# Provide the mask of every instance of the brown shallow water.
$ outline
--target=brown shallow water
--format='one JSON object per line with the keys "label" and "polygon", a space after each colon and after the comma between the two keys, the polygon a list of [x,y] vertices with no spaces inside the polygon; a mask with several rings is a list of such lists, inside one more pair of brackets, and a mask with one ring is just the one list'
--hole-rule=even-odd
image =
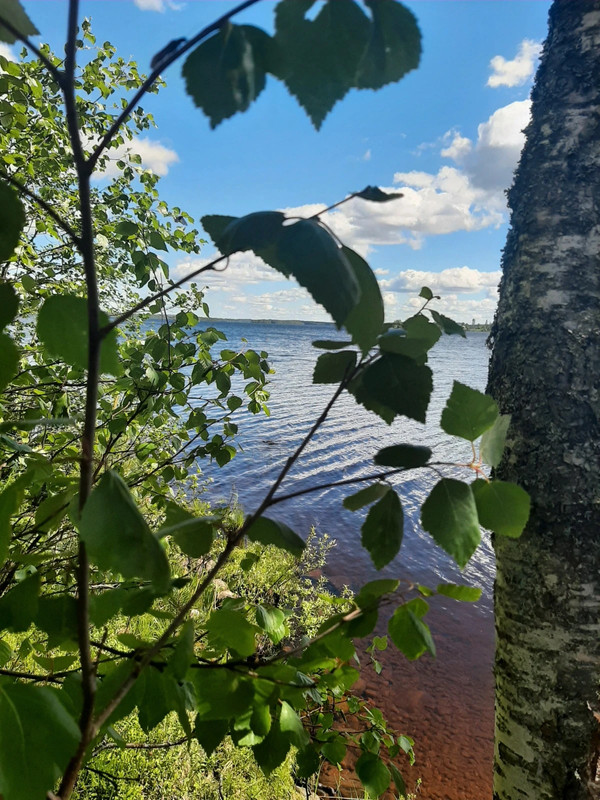
{"label": "brown shallow water", "polygon": [[[471,604],[456,603],[445,610],[436,608],[434,599],[427,620],[436,641],[437,658],[426,654],[416,662],[410,662],[392,646],[379,655],[384,668],[380,676],[370,669],[362,669],[364,679],[357,687],[365,699],[382,710],[389,723],[397,732],[409,735],[415,739],[415,766],[401,765],[408,789],[415,787],[418,777],[422,780],[418,794],[419,800],[485,800],[492,795],[493,722],[493,676],[492,672],[494,637],[492,615]],[[350,756],[341,783],[336,769],[326,770],[321,779],[326,786],[338,786],[339,795],[347,797],[362,797],[359,781],[351,775],[352,761]],[[337,583],[335,576],[331,576],[332,582]]]}

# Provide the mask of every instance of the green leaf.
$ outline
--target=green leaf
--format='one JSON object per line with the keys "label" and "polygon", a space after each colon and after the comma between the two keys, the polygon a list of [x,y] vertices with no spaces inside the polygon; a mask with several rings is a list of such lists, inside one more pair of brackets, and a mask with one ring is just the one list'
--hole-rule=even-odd
{"label": "green leaf", "polygon": [[275,10],[276,40],[284,57],[282,65],[276,75],[283,80],[287,88],[305,110],[315,127],[319,129],[324,119],[336,102],[342,98],[354,84],[357,69],[368,42],[370,26],[368,18],[353,0],[335,0],[325,3],[314,20],[305,19],[306,14],[313,4],[313,0],[280,1]]}
{"label": "green leaf", "polygon": [[141,578],[150,581],[158,593],[166,593],[170,587],[170,570],[166,554],[157,538],[150,531],[122,478],[114,471],[105,472],[85,504],[79,526],[81,538],[86,543],[91,560],[100,568],[115,571],[127,578]]}
{"label": "green leaf", "polygon": [[480,456],[483,462],[492,467],[497,467],[501,460],[505,447],[506,438],[511,419],[511,415],[505,415],[499,414],[491,428],[490,428],[483,433],[480,444]]}
{"label": "green leaf", "polygon": [[522,533],[528,521],[530,512],[530,498],[526,491],[519,486],[513,483],[494,480],[490,482],[480,479],[471,484],[480,524],[484,527],[498,534],[517,539]]}
{"label": "green leaf", "polygon": [[20,357],[20,351],[10,337],[4,333],[0,333],[0,392],[6,387],[17,371]]}
{"label": "green leaf", "polygon": [[342,351],[335,353],[325,353],[319,356],[314,369],[313,380],[313,384],[321,384],[340,383],[343,379],[348,377],[355,366],[357,356],[355,351]]}
{"label": "green leaf", "polygon": [[333,764],[340,764],[345,757],[347,749],[346,745],[341,736],[337,736],[337,737],[326,743],[322,746],[321,751],[322,755]]}
{"label": "green leaf", "polygon": [[385,192],[376,186],[368,186],[361,191],[354,194],[354,196],[360,198],[373,202],[381,203],[404,197],[404,194],[397,192]]}
{"label": "green leaf", "polygon": [[[88,357],[88,310],[85,298],[65,294],[52,296],[45,300],[38,314],[37,333],[40,339],[50,353],[61,358],[69,365],[86,369]],[[118,353],[117,338],[116,331],[113,330],[102,340],[99,371],[117,376],[123,372]],[[100,312],[99,323],[102,328],[109,323],[109,318],[104,312]]]}
{"label": "green leaf", "polygon": [[177,681],[183,681],[191,664],[195,661],[194,652],[194,623],[190,620],[183,625],[168,662],[168,669]]}
{"label": "green leaf", "polygon": [[432,373],[428,366],[416,364],[412,359],[398,355],[386,353],[366,368],[362,377],[362,387],[370,398],[392,410],[396,414],[400,414],[424,423],[433,386]]}
{"label": "green leaf", "polygon": [[0,432],[11,430],[23,430],[21,431],[31,430],[37,427],[63,427],[72,425],[77,422],[77,418],[71,417],[45,418],[28,418],[9,420],[0,423]]}
{"label": "green leaf", "polygon": [[480,599],[482,591],[480,588],[476,587],[452,584],[439,584],[436,589],[437,593],[459,601],[468,602],[475,602]]}
{"label": "green leaf", "polygon": [[[19,304],[19,298],[12,285],[3,281],[0,285],[0,331],[13,321],[17,313]],[[0,185],[0,204],[1,202],[1,183]]]}
{"label": "green leaf", "polygon": [[55,788],[57,776],[62,774],[79,743],[80,733],[76,721],[70,716],[57,691],[49,688],[2,681],[0,685],[0,791],[5,800],[44,800],[47,793]]}
{"label": "green leaf", "polygon": [[274,719],[272,724],[271,729],[267,735],[260,744],[256,745],[252,748],[256,761],[263,772],[268,776],[278,767],[284,762],[291,746],[289,737],[282,734],[278,720]]}
{"label": "green leaf", "polygon": [[206,629],[214,643],[222,646],[238,654],[243,658],[252,655],[256,649],[255,637],[259,629],[247,621],[243,613],[225,608],[217,608],[210,616],[206,624]]}
{"label": "green leaf", "polygon": [[498,408],[496,403],[491,397],[454,380],[452,391],[441,416],[441,426],[446,433],[460,437],[472,442],[493,425],[498,416]]}
{"label": "green leaf", "polygon": [[229,731],[229,720],[218,720],[204,721],[197,717],[195,723],[193,731],[193,735],[208,756],[212,755]]}
{"label": "green leaf", "polygon": [[399,552],[403,536],[403,512],[399,497],[394,490],[390,490],[370,510],[362,527],[361,543],[367,549],[376,568],[380,569],[391,561]]}
{"label": "green leaf", "polygon": [[236,113],[245,111],[264,89],[266,81],[266,73],[277,68],[278,53],[274,40],[261,29],[251,26],[240,26],[226,22],[215,35],[201,43],[185,60],[182,71],[188,93],[195,103],[209,117],[211,129]]}
{"label": "green leaf", "polygon": [[39,603],[38,597],[40,589],[40,575],[35,573],[16,584],[5,594],[0,599],[0,630],[4,629],[16,632],[23,632],[28,629],[37,614]]}
{"label": "green leaf", "polygon": [[388,789],[391,777],[390,772],[378,755],[370,752],[364,752],[357,761],[355,766],[356,774],[364,787],[370,796],[376,798],[381,795]]}
{"label": "green leaf", "polygon": [[419,293],[419,297],[423,298],[428,301],[432,300],[434,296],[433,293],[429,287],[425,286],[423,286],[420,291]]}
{"label": "green leaf", "polygon": [[408,72],[418,67],[421,53],[421,36],[415,16],[402,4],[393,0],[366,0],[372,14],[372,21],[370,37],[366,50],[357,71],[356,84],[359,88],[378,89],[390,82],[398,81]]}
{"label": "green leaf", "polygon": [[283,523],[262,516],[253,521],[247,532],[248,540],[274,546],[286,550],[296,557],[300,557],[305,547],[304,541],[293,531]]}
{"label": "green leaf", "polygon": [[[0,263],[7,261],[11,258],[19,242],[22,230],[25,224],[25,214],[21,201],[13,188],[0,180]],[[8,32],[0,24],[0,40],[7,41],[3,34]],[[11,0],[0,0],[0,15],[2,15],[3,5]],[[15,6],[21,7],[15,2]]]}
{"label": "green leaf", "polygon": [[441,335],[440,328],[432,323],[422,314],[418,314],[404,321],[402,330],[391,329],[379,338],[379,344],[382,351],[394,353],[406,356],[415,360],[419,363],[426,363],[428,351],[436,344]]}
{"label": "green leaf", "polygon": [[353,269],[337,242],[327,230],[315,220],[304,219],[285,225],[286,217],[278,212],[257,212],[234,220],[223,229],[223,217],[202,217],[202,223],[220,251],[225,255],[250,250],[287,277],[293,276],[332,317],[338,327],[342,326],[360,298],[360,292]]}
{"label": "green leaf", "polygon": [[347,497],[342,501],[345,508],[351,511],[355,511],[378,500],[386,494],[391,488],[388,484],[380,483],[376,483],[361,490],[354,494]]}
{"label": "green leaf", "polygon": [[153,729],[172,711],[177,711],[181,722],[191,735],[191,731],[186,713],[184,687],[177,682],[171,673],[165,670],[161,670],[149,665],[141,674],[134,689],[138,707],[138,717],[141,729],[146,733]]}
{"label": "green leaf", "polygon": [[339,350],[343,349],[352,345],[354,343],[351,341],[323,340],[316,340],[312,342],[312,346],[316,348],[328,350]]}
{"label": "green leaf", "polygon": [[302,724],[301,720],[296,712],[286,701],[282,701],[281,705],[280,720],[280,725],[281,733],[289,739],[290,743],[299,748],[305,747],[310,741],[309,737]]}
{"label": "green leaf", "polygon": [[434,539],[455,561],[462,568],[467,564],[479,544],[481,537],[476,505],[471,486],[455,479],[444,478],[439,481],[423,504],[421,511],[421,519],[424,529],[428,531]]}
{"label": "green leaf", "polygon": [[[24,36],[28,37],[37,35],[40,33],[31,21],[18,0],[0,0],[0,16],[8,22]],[[12,44],[18,41],[14,34],[5,27],[0,25],[0,41],[6,42]],[[3,207],[3,202],[0,198],[0,207]]]}
{"label": "green leaf", "polygon": [[77,642],[77,602],[74,597],[66,595],[58,595],[56,596],[40,596],[39,601],[39,608],[35,621],[37,626],[48,635],[48,648],[60,647],[64,642]]}
{"label": "green leaf", "polygon": [[400,444],[387,447],[378,451],[374,457],[374,461],[377,465],[401,468],[416,468],[426,465],[432,455],[432,451],[428,447],[406,444]]}
{"label": "green leaf", "polygon": [[191,513],[174,503],[168,503],[165,524],[158,532],[159,539],[169,535],[173,538],[182,551],[187,555],[194,558],[202,556],[209,552],[213,543],[215,525],[219,518],[214,516],[195,518]]}
{"label": "green leaf", "polygon": [[240,715],[250,707],[255,697],[252,681],[230,670],[223,668],[193,670],[193,679],[197,700],[197,707],[199,718],[204,721],[213,720],[227,720]]}
{"label": "green leaf", "polygon": [[393,422],[396,415],[395,411],[372,397],[368,390],[364,387],[363,379],[364,373],[359,373],[349,384],[347,387],[348,392],[353,395],[357,403],[363,405],[366,409],[375,413],[389,425]]}
{"label": "green leaf", "polygon": [[35,514],[35,524],[39,531],[46,532],[58,528],[67,511],[70,500],[74,492],[74,487],[56,494],[48,496],[38,507]]}
{"label": "green leaf", "polygon": [[408,794],[405,782],[402,775],[398,769],[394,764],[390,763],[389,767],[394,784],[396,789],[400,796],[400,797],[404,797]]}
{"label": "green leaf", "polygon": [[354,273],[355,278],[360,290],[360,300],[344,321],[344,327],[352,336],[354,341],[361,349],[363,353],[367,353],[376,342],[384,324],[384,309],[383,300],[378,282],[372,270],[366,261],[359,254],[344,245],[342,251]]}
{"label": "green leaf", "polygon": [[417,660],[424,652],[429,651],[434,657],[436,654],[435,646],[428,627],[421,619],[428,610],[429,606],[423,599],[417,597],[397,608],[388,624],[388,632],[396,647],[410,660]]}
{"label": "green leaf", "polygon": [[399,585],[399,581],[395,579],[377,579],[366,584],[361,588],[355,599],[356,604],[361,608],[367,608],[372,607],[383,595],[395,592]]}
{"label": "green leaf", "polygon": [[296,755],[296,774],[298,778],[308,778],[319,770],[320,764],[320,758],[314,746],[311,744],[306,747],[299,750]]}
{"label": "green leaf", "polygon": [[464,338],[466,338],[466,334],[462,326],[457,323],[453,320],[431,309],[430,312],[434,320],[445,334],[450,335],[458,334]]}
{"label": "green leaf", "polygon": [[273,606],[263,604],[256,607],[256,621],[259,627],[264,631],[274,644],[278,644],[290,632],[286,623],[286,616],[282,610]]}
{"label": "green leaf", "polygon": [[[20,506],[24,491],[29,481],[28,476],[22,475],[5,488],[0,494],[0,566],[4,564],[8,555],[9,547],[12,535],[11,517],[16,513]],[[1,335],[0,337],[0,348],[1,346]]]}

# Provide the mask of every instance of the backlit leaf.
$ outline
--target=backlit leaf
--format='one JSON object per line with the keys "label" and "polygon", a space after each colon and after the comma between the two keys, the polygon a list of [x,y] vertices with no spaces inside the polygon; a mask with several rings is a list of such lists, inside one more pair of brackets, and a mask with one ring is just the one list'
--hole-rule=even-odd
{"label": "backlit leaf", "polygon": [[480,599],[482,591],[480,588],[476,587],[452,584],[439,584],[436,589],[437,593],[459,601],[468,602],[475,602]]}
{"label": "backlit leaf", "polygon": [[0,630],[9,630],[13,632],[23,632],[27,630],[33,621],[38,611],[39,603],[40,578],[39,574],[35,573],[16,584],[0,598]]}
{"label": "backlit leaf", "polygon": [[482,461],[492,467],[497,467],[501,460],[505,448],[506,436],[510,424],[511,416],[499,414],[492,427],[483,433],[480,444],[480,454]]}
{"label": "backlit leaf", "polygon": [[182,72],[186,85],[186,91],[209,118],[211,128],[215,128],[223,120],[247,109],[265,87],[267,71],[275,71],[278,57],[276,45],[272,38],[262,30],[252,26],[236,25],[226,22],[215,35],[201,43],[185,60]]}
{"label": "backlit leaf", "polygon": [[455,479],[444,478],[439,481],[423,504],[421,511],[421,519],[424,529],[428,531],[434,539],[455,561],[462,568],[466,565],[478,546],[481,536],[476,506],[471,486]]}
{"label": "backlit leaf", "polygon": [[378,89],[390,82],[398,81],[408,72],[418,67],[421,53],[421,35],[414,14],[400,3],[393,0],[366,0],[372,14],[372,21],[369,41],[364,55],[358,68],[356,83],[359,88]]}
{"label": "backlit leaf", "polygon": [[434,657],[436,654],[435,645],[431,636],[428,626],[422,622],[422,618],[428,610],[429,606],[423,599],[417,597],[397,608],[388,624],[388,632],[396,647],[410,660],[417,660],[424,652],[429,651]]}
{"label": "backlit leaf", "polygon": [[289,737],[283,735],[279,724],[279,720],[275,719],[269,732],[262,742],[252,748],[257,762],[262,771],[268,776],[279,766],[282,764],[286,757],[291,745]]}
{"label": "backlit leaf", "polygon": [[256,621],[260,628],[262,628],[274,644],[278,644],[289,632],[286,622],[286,616],[282,610],[273,606],[263,604],[256,607]]}
{"label": "backlit leaf", "polygon": [[390,490],[370,510],[362,527],[361,542],[368,551],[376,568],[380,569],[391,561],[399,552],[403,536],[403,512],[399,497],[394,491]]}
{"label": "backlit leaf", "polygon": [[193,735],[197,740],[205,752],[207,756],[211,755],[226,736],[229,730],[229,720],[218,720],[204,721],[197,717],[193,731]]}
{"label": "backlit leaf", "polygon": [[304,17],[313,4],[313,0],[286,0],[277,5],[275,14],[276,32],[275,38],[284,56],[278,77],[282,79],[288,89],[306,111],[314,126],[319,129],[326,116],[338,100],[342,99],[355,82],[356,71],[368,42],[370,27],[369,20],[359,6],[352,0],[336,0],[325,2],[314,20],[309,20]]}
{"label": "backlit leaf", "polygon": [[297,713],[286,701],[281,702],[280,724],[280,728],[283,735],[287,736],[292,744],[299,748],[306,746],[309,742],[309,737],[305,730]]}
{"label": "backlit leaf", "polygon": [[[88,361],[88,310],[85,298],[65,294],[52,296],[45,300],[38,314],[37,327],[37,334],[50,353],[63,359],[67,364],[85,369]],[[100,372],[119,376],[122,371],[118,353],[116,331],[113,330],[102,340],[100,360]],[[109,318],[104,312],[100,312],[99,325],[103,327],[109,323]]]}
{"label": "backlit leaf", "polygon": [[224,217],[202,217],[202,224],[224,255],[250,250],[287,277],[293,276],[332,317],[338,328],[342,325],[360,298],[360,290],[352,268],[342,250],[328,231],[315,220],[303,219],[284,225],[286,217],[278,212],[258,212],[236,219],[223,228]]}
{"label": "backlit leaf", "polygon": [[212,641],[217,642],[224,647],[237,653],[244,658],[253,654],[256,648],[255,637],[259,629],[247,621],[243,613],[225,608],[217,608],[210,616],[206,624],[206,628]]}
{"label": "backlit leaf", "polygon": [[370,266],[360,255],[344,245],[342,251],[350,266],[360,290],[360,300],[345,319],[344,326],[352,336],[354,341],[365,354],[375,344],[384,324],[384,311],[383,300],[378,282]]}
{"label": "backlit leaf", "polygon": [[[18,0],[0,0],[0,16],[12,25],[23,35],[28,37],[38,35],[39,32],[31,21]],[[13,33],[6,28],[0,25],[0,41],[6,42],[13,45],[17,40]],[[4,204],[0,198],[0,208]]]}
{"label": "backlit leaf", "polygon": [[158,593],[167,592],[170,586],[170,571],[166,554],[157,538],[152,534],[123,480],[116,472],[110,471],[104,474],[92,492],[84,507],[79,526],[81,538],[86,544],[92,561],[101,568],[118,572],[126,578],[142,578],[150,581]]}
{"label": "backlit leaf", "polygon": [[498,407],[493,398],[467,386],[457,381],[454,381],[452,390],[441,416],[441,426],[445,432],[451,435],[458,436],[472,442],[493,425],[498,416]]}
{"label": "backlit leaf", "polygon": [[367,200],[373,202],[381,203],[404,197],[403,194],[399,192],[385,192],[376,186],[368,186],[360,192],[355,193],[355,197]]}
{"label": "backlit leaf", "polygon": [[471,486],[475,501],[480,524],[484,527],[496,533],[513,538],[518,538],[522,533],[528,520],[530,511],[530,498],[526,491],[514,483],[495,480],[490,482],[478,478]]}

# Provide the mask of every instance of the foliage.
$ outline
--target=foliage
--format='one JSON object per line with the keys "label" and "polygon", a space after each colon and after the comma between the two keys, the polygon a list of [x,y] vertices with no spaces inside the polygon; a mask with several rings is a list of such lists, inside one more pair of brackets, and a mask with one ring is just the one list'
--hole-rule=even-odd
{"label": "foliage", "polygon": [[[262,92],[267,72],[284,82],[318,127],[332,106],[352,88],[376,89],[403,76],[419,62],[420,36],[413,15],[396,0],[368,0],[365,11],[352,0],[328,0],[312,22],[305,19],[311,0],[284,0],[275,8],[276,35],[230,21],[250,0],[187,41],[177,40],[157,53],[148,79],[105,44],[82,57],[82,48],[96,45],[88,21],[69,28],[64,61],[26,38],[35,31],[16,0],[0,4],[0,38],[24,42],[36,58],[17,64],[1,59],[0,235],[2,355],[0,359],[2,474],[0,501],[0,624],[2,628],[0,789],[5,800],[36,799],[54,791],[67,800],[95,750],[120,739],[119,725],[134,714],[145,736],[175,717],[184,741],[197,741],[208,756],[228,735],[236,747],[249,748],[264,774],[271,775],[295,752],[299,778],[309,778],[324,758],[338,764],[349,741],[333,723],[341,702],[368,722],[370,728],[351,742],[361,751],[356,770],[368,794],[378,797],[392,782],[404,794],[402,777],[393,760],[413,744],[390,734],[380,713],[346,697],[357,678],[355,641],[374,632],[381,602],[397,603],[388,627],[389,638],[410,659],[436,650],[425,617],[433,590],[386,580],[368,583],[355,597],[330,598],[322,620],[297,620],[302,592],[284,594],[283,605],[261,592],[219,591],[220,582],[236,570],[249,590],[268,544],[298,558],[305,548],[301,536],[266,512],[287,498],[331,486],[289,487],[288,474],[344,390],[388,423],[400,415],[424,422],[433,383],[427,355],[442,333],[465,335],[460,327],[429,305],[437,298],[424,286],[422,309],[396,330],[384,325],[382,295],[368,263],[331,234],[319,216],[301,220],[270,211],[240,217],[206,216],[201,223],[222,254],[190,274],[189,279],[227,265],[230,254],[250,249],[278,271],[304,285],[351,339],[345,344],[321,342],[313,381],[336,384],[331,399],[296,451],[289,456],[260,505],[244,518],[233,509],[209,509],[194,502],[194,465],[206,456],[223,465],[235,455],[233,414],[245,403],[252,414],[264,411],[269,367],[266,352],[220,350],[221,332],[197,327],[208,309],[198,288],[181,291],[161,253],[198,253],[202,242],[190,216],[158,199],[157,177],[143,169],[126,144],[154,121],[137,106],[141,97],[160,86],[159,72],[188,52],[183,70],[188,92],[214,125],[247,107]],[[441,422],[445,431],[471,442],[473,458],[465,468],[475,483],[447,477],[426,448],[396,443],[374,455],[377,471],[362,479],[371,485],[344,501],[349,508],[369,507],[361,538],[377,569],[389,563],[401,549],[403,530],[402,500],[390,479],[410,469],[436,470],[441,478],[422,508],[422,524],[462,567],[480,541],[480,521],[503,535],[517,536],[527,520],[528,500],[518,487],[487,482],[472,441],[487,434],[480,456],[494,464],[507,431],[492,400],[456,383]],[[340,201],[391,202],[401,199],[368,186]],[[470,587],[443,587],[437,592],[461,600],[474,600]],[[114,156],[118,176],[96,182],[108,168]],[[39,719],[44,722],[46,747],[37,742]],[[77,0],[70,0],[71,21],[77,17]],[[147,324],[147,314],[160,316],[160,324]],[[378,636],[370,649],[386,646]]]}

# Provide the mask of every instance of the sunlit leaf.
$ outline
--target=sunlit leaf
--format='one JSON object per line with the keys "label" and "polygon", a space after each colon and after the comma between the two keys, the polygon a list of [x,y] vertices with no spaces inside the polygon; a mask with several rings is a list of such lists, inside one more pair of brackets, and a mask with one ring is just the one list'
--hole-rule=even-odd
{"label": "sunlit leaf", "polygon": [[[88,360],[88,314],[87,301],[83,298],[64,294],[52,296],[45,300],[38,314],[37,327],[37,334],[50,353],[63,359],[67,364],[86,369]],[[103,339],[100,357],[100,372],[118,376],[123,372],[118,353],[116,332],[113,330]],[[100,312],[99,325],[103,327],[109,323],[109,318],[104,312]]]}
{"label": "sunlit leaf", "polygon": [[478,438],[485,431],[491,428],[498,416],[498,407],[493,398],[467,386],[457,381],[454,381],[452,390],[441,416],[441,426],[446,433],[463,438],[471,442]]}
{"label": "sunlit leaf", "polygon": [[482,591],[479,587],[451,584],[439,584],[436,589],[437,593],[459,601],[468,602],[475,602],[480,599]]}
{"label": "sunlit leaf", "polygon": [[511,415],[504,415],[500,414],[492,426],[483,433],[480,444],[480,454],[482,461],[492,467],[497,467],[501,461],[505,446],[506,438],[511,419]]}
{"label": "sunlit leaf", "polygon": [[423,599],[417,597],[397,608],[388,624],[388,632],[396,647],[410,660],[417,660],[424,652],[429,651],[434,657],[436,654],[435,646],[428,627],[422,620],[429,607]]}
{"label": "sunlit leaf", "polygon": [[127,578],[142,578],[150,581],[158,593],[168,591],[170,584],[170,570],[165,552],[157,538],[152,534],[122,478],[116,472],[110,471],[104,474],[85,504],[79,526],[81,538],[86,543],[90,557],[97,566],[117,572]]}
{"label": "sunlit leaf", "polygon": [[247,621],[243,613],[225,608],[217,608],[210,616],[206,624],[206,629],[212,640],[218,641],[226,648],[235,652],[244,658],[250,656],[256,650],[255,637],[259,629]]}
{"label": "sunlit leaf", "polygon": [[522,534],[529,517],[531,501],[526,491],[514,483],[495,480],[490,482],[480,479],[471,484],[480,524],[484,527],[496,533],[513,538],[517,538]]}

